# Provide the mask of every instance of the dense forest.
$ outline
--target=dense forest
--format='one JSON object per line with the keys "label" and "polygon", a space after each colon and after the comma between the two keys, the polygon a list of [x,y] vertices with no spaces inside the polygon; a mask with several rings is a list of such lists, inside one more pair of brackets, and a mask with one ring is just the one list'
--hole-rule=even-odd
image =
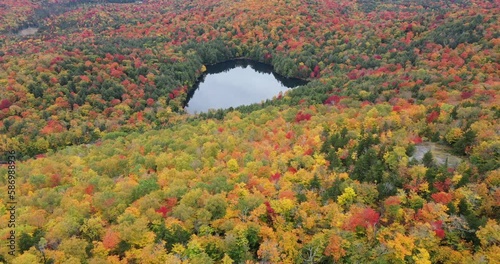
{"label": "dense forest", "polygon": [[[171,0],[122,1],[118,0],[3,0],[0,4],[0,143],[1,161],[16,152],[15,188],[16,194],[15,253],[10,255],[8,246],[0,246],[0,262],[11,263],[455,263],[500,263],[500,10],[498,1],[478,0],[435,1],[425,0],[318,0],[216,0],[193,1]],[[279,75],[307,80],[307,84],[259,104],[190,115],[182,109],[194,84],[210,65],[238,57],[270,64]],[[0,190],[0,234],[6,242],[11,234],[8,187]],[[11,166],[0,165],[2,186],[10,185]],[[17,32],[28,27],[38,27],[38,32],[24,37]]]}

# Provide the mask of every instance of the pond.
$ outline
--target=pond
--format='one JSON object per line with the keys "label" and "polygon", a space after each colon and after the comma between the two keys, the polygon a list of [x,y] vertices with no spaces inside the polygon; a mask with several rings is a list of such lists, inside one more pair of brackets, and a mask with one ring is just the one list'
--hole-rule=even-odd
{"label": "pond", "polygon": [[463,160],[462,158],[452,154],[450,154],[451,150],[450,148],[445,146],[430,142],[425,142],[415,146],[415,151],[411,158],[421,161],[426,153],[430,151],[432,153],[435,163],[440,166],[446,164],[452,168],[456,168]]}
{"label": "pond", "polygon": [[286,78],[274,72],[272,66],[254,61],[242,59],[238,59],[212,65],[207,67],[207,71],[199,79],[195,85],[190,91],[186,101],[185,110],[190,114],[206,112],[210,109],[222,109],[257,103],[267,99],[271,99],[279,94],[291,88],[306,84],[307,81],[294,78]]}
{"label": "pond", "polygon": [[35,34],[38,30],[38,28],[34,27],[30,27],[23,29],[18,32],[17,34],[20,36],[26,36]]}

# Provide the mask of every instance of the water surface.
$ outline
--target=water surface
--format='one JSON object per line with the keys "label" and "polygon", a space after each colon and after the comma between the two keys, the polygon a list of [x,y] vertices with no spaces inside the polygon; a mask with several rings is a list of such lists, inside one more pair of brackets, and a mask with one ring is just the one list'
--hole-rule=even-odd
{"label": "water surface", "polygon": [[198,81],[188,95],[187,101],[185,109],[188,113],[195,113],[206,112],[210,109],[223,109],[256,103],[272,98],[280,93],[297,86],[306,84],[308,82],[297,79],[284,77],[274,72],[272,66],[248,60],[233,60],[206,67],[207,71]]}
{"label": "water surface", "polygon": [[432,153],[434,160],[437,165],[441,165],[448,164],[449,167],[456,168],[463,160],[462,158],[455,155],[451,154],[451,150],[449,147],[431,142],[425,142],[415,146],[415,151],[412,157],[419,161],[422,161],[424,155],[429,151]]}
{"label": "water surface", "polygon": [[18,32],[17,34],[20,36],[26,36],[35,34],[38,30],[38,28],[36,27],[30,27],[23,29]]}

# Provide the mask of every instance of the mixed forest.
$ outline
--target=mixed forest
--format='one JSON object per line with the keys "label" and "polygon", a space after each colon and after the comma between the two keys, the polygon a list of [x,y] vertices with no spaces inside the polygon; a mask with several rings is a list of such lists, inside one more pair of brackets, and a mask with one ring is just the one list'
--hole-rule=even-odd
{"label": "mixed forest", "polygon": [[[0,263],[237,263],[500,263],[500,6],[498,1],[480,0],[354,0],[236,0],[146,0],[140,1],[98,0],[2,0],[0,4],[0,149],[2,161],[9,152],[16,152],[16,254],[10,254],[7,246],[0,247]],[[242,57],[271,65],[278,74],[308,80],[307,84],[257,104],[191,115],[183,110],[190,89],[211,64]],[[0,236],[5,242],[11,233],[7,186],[0,193]],[[1,164],[1,186],[8,185],[9,165]],[[458,163],[436,157],[441,154],[424,146],[437,146]],[[31,26],[39,29],[33,35],[21,36],[17,32]]]}

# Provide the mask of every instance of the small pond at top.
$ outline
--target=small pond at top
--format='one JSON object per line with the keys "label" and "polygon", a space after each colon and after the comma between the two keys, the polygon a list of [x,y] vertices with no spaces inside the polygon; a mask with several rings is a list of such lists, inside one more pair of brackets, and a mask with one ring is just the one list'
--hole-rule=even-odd
{"label": "small pond at top", "polygon": [[38,30],[38,28],[34,27],[27,27],[29,28],[25,28],[21,30],[17,33],[20,36],[26,36],[35,34]]}
{"label": "small pond at top", "polygon": [[200,78],[189,93],[186,102],[185,110],[189,113],[195,113],[206,112],[210,109],[222,109],[261,102],[262,100],[271,99],[278,94],[296,86],[304,85],[308,82],[298,79],[284,77],[274,72],[272,66],[250,60],[238,59],[212,65],[207,67],[207,71]]}

